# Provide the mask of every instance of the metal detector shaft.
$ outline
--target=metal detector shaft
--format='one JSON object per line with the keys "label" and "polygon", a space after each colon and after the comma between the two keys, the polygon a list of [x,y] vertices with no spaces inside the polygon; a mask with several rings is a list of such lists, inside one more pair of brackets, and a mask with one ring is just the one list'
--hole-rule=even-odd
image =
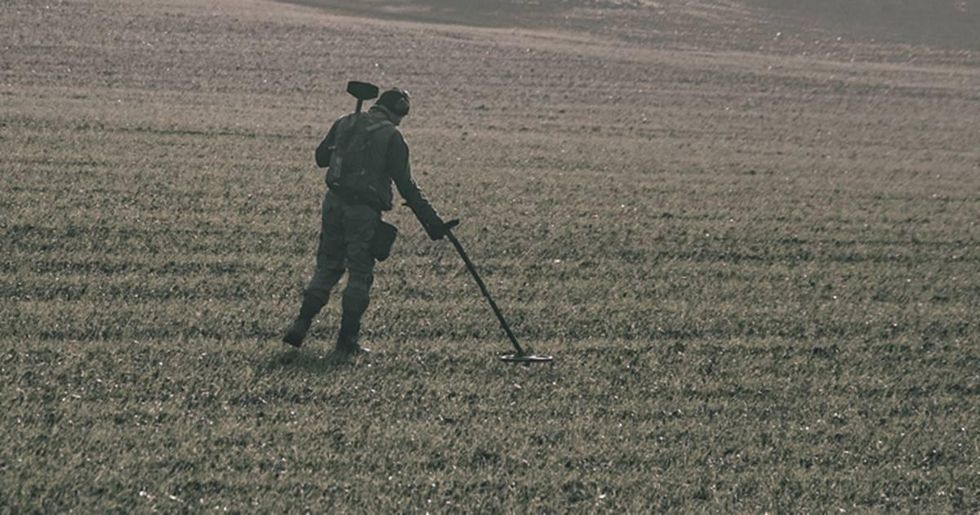
{"label": "metal detector shaft", "polygon": [[510,328],[499,308],[492,298],[485,284],[479,275],[474,265],[466,253],[464,249],[451,230],[447,230],[446,235],[464,262],[468,270],[474,278],[482,293],[489,303],[501,326],[507,335],[516,351],[521,356],[525,355],[525,351],[520,345]]}

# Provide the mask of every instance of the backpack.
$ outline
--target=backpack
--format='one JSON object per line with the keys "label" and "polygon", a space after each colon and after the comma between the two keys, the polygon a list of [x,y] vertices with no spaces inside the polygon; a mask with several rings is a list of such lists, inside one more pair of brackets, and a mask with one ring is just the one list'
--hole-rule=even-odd
{"label": "backpack", "polygon": [[394,125],[386,118],[380,119],[370,113],[356,113],[341,119],[338,123],[336,139],[331,154],[326,179],[328,186],[339,194],[357,198],[372,203],[379,193],[377,189],[384,165],[384,160],[388,139],[395,130]]}

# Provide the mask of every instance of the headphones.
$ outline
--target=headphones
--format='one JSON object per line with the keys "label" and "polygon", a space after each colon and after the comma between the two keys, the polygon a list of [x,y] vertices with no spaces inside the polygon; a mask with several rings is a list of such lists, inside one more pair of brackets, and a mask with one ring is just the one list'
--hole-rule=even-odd
{"label": "headphones", "polygon": [[383,93],[378,100],[378,103],[388,108],[391,112],[398,116],[404,117],[409,113],[410,107],[409,95],[408,91],[398,88],[391,88]]}
{"label": "headphones", "polygon": [[401,89],[397,89],[397,91],[400,95],[400,97],[397,101],[393,107],[392,111],[396,114],[400,116],[406,116],[409,112],[410,108],[409,99],[409,95],[407,91]]}

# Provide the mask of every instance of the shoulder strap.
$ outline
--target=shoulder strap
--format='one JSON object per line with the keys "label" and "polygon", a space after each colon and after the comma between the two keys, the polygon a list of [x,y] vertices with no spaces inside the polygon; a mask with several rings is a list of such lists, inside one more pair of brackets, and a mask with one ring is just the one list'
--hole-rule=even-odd
{"label": "shoulder strap", "polygon": [[358,120],[358,113],[352,113],[341,118],[338,123],[337,131],[337,138],[335,142],[335,145],[340,148],[345,148],[348,141]]}
{"label": "shoulder strap", "polygon": [[366,133],[371,133],[386,126],[394,127],[391,121],[385,119],[372,124],[365,128]]}

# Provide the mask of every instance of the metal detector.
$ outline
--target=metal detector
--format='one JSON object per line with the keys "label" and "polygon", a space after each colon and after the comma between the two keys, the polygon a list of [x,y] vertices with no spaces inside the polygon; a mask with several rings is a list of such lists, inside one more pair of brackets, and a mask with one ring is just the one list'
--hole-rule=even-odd
{"label": "metal detector", "polygon": [[372,99],[377,97],[379,93],[379,88],[375,85],[366,82],[356,81],[349,81],[347,85],[347,92],[356,98],[357,102],[355,112],[361,112],[363,101]]}
{"label": "metal detector", "polygon": [[507,353],[500,356],[501,361],[528,364],[532,363],[551,362],[554,358],[549,355],[539,355],[523,348],[518,342],[499,308],[494,301],[472,262],[459,241],[453,234],[451,229],[460,224],[459,220],[452,220],[446,223],[446,236],[453,245],[465,264],[468,270],[475,280],[483,295],[489,303],[501,326],[515,349],[516,353]]}

